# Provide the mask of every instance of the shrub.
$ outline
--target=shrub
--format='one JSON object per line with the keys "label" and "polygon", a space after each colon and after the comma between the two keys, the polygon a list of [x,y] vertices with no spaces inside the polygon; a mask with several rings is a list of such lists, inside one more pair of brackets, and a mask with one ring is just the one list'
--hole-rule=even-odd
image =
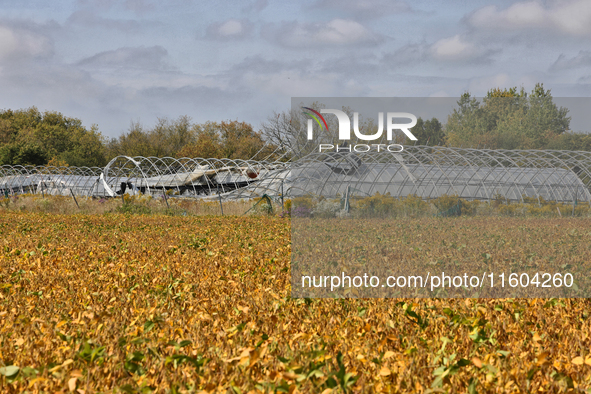
{"label": "shrub", "polygon": [[409,195],[405,198],[401,200],[403,212],[404,216],[415,216],[428,213],[429,205],[430,204],[423,200],[418,196],[413,194],[414,195]]}
{"label": "shrub", "polygon": [[377,193],[373,196],[352,201],[352,210],[356,216],[381,217],[401,217],[423,215],[429,215],[433,213],[430,210],[430,204],[415,195],[410,195],[404,198],[398,199],[391,196],[388,193],[384,195]]}
{"label": "shrub", "polygon": [[375,195],[357,200],[353,200],[353,203],[351,207],[357,215],[374,217],[385,216],[395,216],[401,205],[399,201],[388,193],[384,195],[377,193]]}
{"label": "shrub", "polygon": [[444,212],[450,209],[458,204],[459,199],[458,195],[449,195],[445,194],[441,196],[432,200],[431,201],[435,207],[440,211],[438,212]]}
{"label": "shrub", "polygon": [[340,200],[334,200],[324,199],[317,203],[312,211],[312,215],[319,217],[335,217],[340,210],[341,212],[341,205]]}
{"label": "shrub", "polygon": [[469,201],[462,199],[460,199],[462,206],[462,215],[476,215],[477,213],[485,203],[482,202],[478,200]]}
{"label": "shrub", "polygon": [[292,199],[287,201],[290,201],[290,208],[294,209],[303,206],[311,210],[312,210],[316,202],[309,196],[305,196],[307,197],[295,197]]}
{"label": "shrub", "polygon": [[312,215],[312,210],[303,205],[295,208],[291,211],[291,216],[296,218],[311,217]]}
{"label": "shrub", "polygon": [[147,215],[152,213],[151,209],[149,207],[142,205],[138,204],[126,203],[115,208],[117,213],[138,214],[145,214]]}

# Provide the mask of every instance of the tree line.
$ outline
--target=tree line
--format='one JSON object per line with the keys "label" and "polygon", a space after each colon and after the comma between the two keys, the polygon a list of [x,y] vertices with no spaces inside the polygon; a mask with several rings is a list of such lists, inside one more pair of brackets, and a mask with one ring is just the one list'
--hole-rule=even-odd
{"label": "tree line", "polygon": [[[273,114],[263,122],[260,130],[255,130],[252,125],[237,120],[217,122],[193,123],[190,117],[181,115],[178,119],[159,118],[154,126],[148,128],[137,122],[132,122],[128,130],[115,138],[107,138],[100,133],[96,125],[86,128],[79,119],[67,117],[58,112],[41,112],[35,107],[19,110],[0,110],[0,165],[41,165],[102,167],[115,156],[194,157],[240,159],[279,160],[306,154],[316,149],[318,142],[341,143],[336,135],[318,133],[311,142],[307,137],[307,117],[296,109]],[[549,89],[545,90],[542,84],[537,84],[530,94],[526,93],[523,88],[493,89],[480,101],[467,92],[462,95],[444,125],[437,118],[427,119],[419,118],[412,130],[420,145],[505,149],[526,149],[591,150],[591,134],[571,132],[568,109],[556,105]],[[369,135],[377,127],[372,120],[360,121],[360,130]],[[416,144],[403,135],[397,134],[395,143]],[[353,111],[349,108],[342,109],[351,116]],[[322,104],[315,103],[316,110],[322,108]],[[327,117],[327,122],[334,122],[333,117]],[[337,129],[336,125],[329,125],[330,130]]]}
{"label": "tree line", "polygon": [[188,116],[182,116],[177,119],[160,118],[154,127],[147,128],[138,122],[132,122],[128,130],[116,138],[107,138],[100,133],[96,124],[86,129],[79,119],[67,117],[57,112],[40,112],[36,107],[22,110],[0,110],[0,165],[41,165],[103,167],[113,158],[120,155],[155,157],[189,157],[247,159],[255,157],[261,159],[274,160],[279,158],[277,147],[266,142],[261,132],[255,131],[249,123],[236,121],[208,122],[201,124],[193,123]]}
{"label": "tree line", "polygon": [[[418,141],[412,141],[401,133],[397,133],[393,142],[405,145],[419,145],[498,149],[545,149],[583,151],[591,151],[591,134],[580,132],[573,132],[570,128],[571,119],[568,115],[568,109],[557,105],[554,101],[550,91],[538,83],[530,93],[516,87],[505,89],[496,88],[489,90],[484,98],[480,101],[468,92],[464,93],[457,102],[457,106],[448,116],[445,125],[437,118],[426,119],[418,118],[417,123],[411,130]],[[263,125],[263,135],[276,144],[288,147],[297,154],[304,155],[316,149],[318,143],[340,143],[335,135],[314,134],[312,142],[307,140],[306,126],[307,118],[298,108],[291,111],[273,114]],[[360,122],[362,132],[367,135],[375,134],[377,127],[372,120]],[[330,130],[338,129],[338,125],[330,122],[336,122],[332,116],[326,118]],[[314,110],[323,109],[322,103],[313,103]],[[342,109],[352,120],[352,111],[346,107]],[[387,143],[384,132],[381,139],[371,143]],[[365,143],[353,139],[352,143]]]}
{"label": "tree line", "polygon": [[567,108],[559,107],[554,103],[550,90],[545,90],[542,84],[537,84],[531,93],[527,94],[523,88],[518,91],[516,87],[508,89],[491,89],[481,102],[467,93],[463,94],[457,103],[458,107],[449,115],[445,130],[445,143],[450,146],[477,147],[495,149],[547,149],[570,150],[591,150],[591,135],[583,133],[573,133],[570,129],[570,119]]}

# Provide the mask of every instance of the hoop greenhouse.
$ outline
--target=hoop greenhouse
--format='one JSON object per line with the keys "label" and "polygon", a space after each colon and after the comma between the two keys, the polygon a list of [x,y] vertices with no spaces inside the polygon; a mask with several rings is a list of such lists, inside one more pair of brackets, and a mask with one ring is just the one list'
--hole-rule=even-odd
{"label": "hoop greenhouse", "polygon": [[399,197],[416,195],[426,200],[446,195],[456,195],[465,199],[489,200],[499,196],[512,201],[522,201],[526,197],[565,202],[591,202],[591,152],[554,151],[548,150],[495,150],[416,146],[407,146],[401,153],[379,152],[351,153],[347,151],[310,154],[299,159],[285,162],[273,162],[249,160],[136,157],[118,156],[102,168],[0,166],[0,191],[4,196],[26,193],[56,195],[79,195],[97,197],[113,197],[124,194],[162,195],[166,191],[171,197],[198,198],[248,199],[266,195],[291,197],[311,195],[335,197],[350,193],[367,196],[379,193]]}

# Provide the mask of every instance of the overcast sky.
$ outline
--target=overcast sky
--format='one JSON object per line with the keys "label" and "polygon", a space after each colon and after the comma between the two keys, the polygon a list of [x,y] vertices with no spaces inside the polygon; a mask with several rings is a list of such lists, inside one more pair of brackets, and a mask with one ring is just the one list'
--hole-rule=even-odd
{"label": "overcast sky", "polygon": [[215,1],[169,0],[163,3],[150,0],[74,0],[68,1],[0,0],[0,109],[15,109],[36,106],[42,111],[53,110],[81,119],[86,126],[96,123],[103,134],[113,137],[128,129],[132,119],[151,127],[159,117],[191,116],[195,122],[237,120],[250,122],[256,127],[275,111],[289,110],[291,96],[429,97],[434,96],[457,97],[466,90],[480,97],[493,87],[523,86],[528,92],[539,81],[557,97],[591,97],[591,0],[506,1],[480,0],[459,1],[313,0],[296,2],[267,0]]}

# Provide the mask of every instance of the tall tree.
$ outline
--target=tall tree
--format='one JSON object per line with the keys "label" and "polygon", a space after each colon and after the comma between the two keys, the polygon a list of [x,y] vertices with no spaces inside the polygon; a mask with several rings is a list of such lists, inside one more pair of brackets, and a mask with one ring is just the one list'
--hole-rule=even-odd
{"label": "tall tree", "polygon": [[216,127],[211,127],[211,124],[206,124],[204,125],[194,125],[192,131],[195,135],[195,140],[193,143],[186,145],[177,153],[176,157],[205,158],[222,158],[222,145],[219,133],[217,132]]}
{"label": "tall tree", "polygon": [[89,130],[84,127],[79,119],[67,117],[58,112],[49,112],[41,113],[35,106],[28,109],[14,111],[10,110],[0,111],[0,164],[23,165],[40,165],[47,164],[50,160],[75,166],[103,166],[106,162],[103,137],[95,124]]}
{"label": "tall tree", "polygon": [[254,131],[251,125],[244,122],[232,121],[223,121],[221,122],[210,122],[200,125],[196,125],[193,129],[195,136],[195,142],[187,145],[178,152],[177,156],[181,156],[211,158],[248,159],[255,158],[260,159],[272,154],[275,149],[274,145],[266,142],[263,138],[261,133]]}
{"label": "tall tree", "polygon": [[113,157],[122,155],[134,157],[135,156],[143,156],[145,157],[156,156],[157,152],[156,148],[152,143],[152,139],[150,136],[150,131],[144,129],[141,123],[132,121],[127,132],[122,133],[118,138],[112,138],[107,145],[107,150],[109,159],[112,159]]}
{"label": "tall tree", "polygon": [[186,146],[195,142],[195,133],[192,127],[191,118],[187,116],[181,116],[175,120],[170,120],[167,118],[159,118],[155,127],[151,130],[149,139],[155,151],[155,156],[159,157],[176,156],[181,149]]}
{"label": "tall tree", "polygon": [[[288,111],[284,111],[279,113],[275,112],[263,122],[261,132],[265,139],[274,145],[283,149],[286,158],[301,157],[316,150],[319,143],[339,143],[334,132],[330,133],[325,127],[318,127],[314,124],[314,133],[311,140],[308,140],[308,136],[307,129],[308,119],[313,119],[307,114],[312,112],[308,110],[303,110],[303,102],[299,108],[293,108]],[[338,127],[333,116],[325,116],[329,129],[337,131]],[[315,101],[309,106],[315,111],[320,111],[325,106]]]}
{"label": "tall tree", "polygon": [[[313,111],[320,111],[326,107],[323,103],[315,102],[306,107],[301,102],[298,107],[279,113],[275,112],[263,123],[261,132],[266,140],[283,149],[285,153],[285,157],[292,158],[302,157],[318,150],[318,144],[342,145],[344,141],[340,140],[338,135],[339,125],[336,116],[329,114],[323,115],[326,125],[322,121],[319,126],[312,117]],[[368,135],[375,134],[378,127],[377,123],[372,119],[359,118],[359,132]],[[350,107],[342,107],[341,111],[347,114],[353,128],[354,112]],[[351,132],[351,140],[346,142],[351,144],[366,143],[366,141],[360,140]],[[381,139],[372,141],[373,144],[387,144],[385,131]],[[312,121],[313,133],[312,138],[308,139],[308,121]]]}
{"label": "tall tree", "polygon": [[485,147],[495,149],[537,149],[545,147],[558,136],[569,130],[570,119],[567,115],[568,109],[555,105],[550,90],[545,90],[542,84],[537,84],[530,95],[516,88],[504,89],[491,89],[481,103],[468,93],[463,94],[458,103],[458,107],[450,114],[445,128],[448,144],[452,146],[477,147]]}
{"label": "tall tree", "polygon": [[[415,126],[410,130],[417,139],[417,145],[440,146],[445,145],[445,135],[443,127],[440,121],[435,118],[426,121],[419,117]],[[407,138],[405,138],[405,143],[408,144],[415,143]]]}

